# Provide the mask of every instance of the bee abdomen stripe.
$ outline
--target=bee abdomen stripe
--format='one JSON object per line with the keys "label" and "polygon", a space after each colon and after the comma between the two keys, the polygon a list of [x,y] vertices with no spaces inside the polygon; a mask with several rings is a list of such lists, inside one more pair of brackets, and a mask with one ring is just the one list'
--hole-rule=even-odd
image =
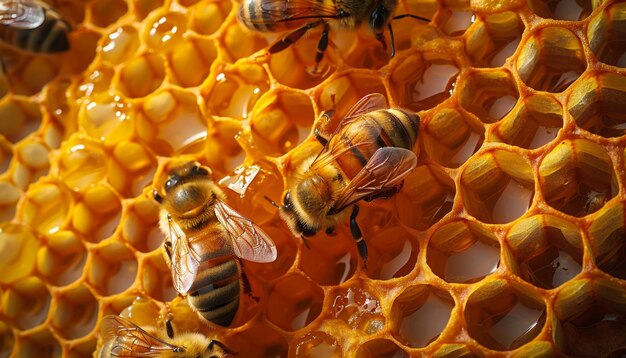
{"label": "bee abdomen stripe", "polygon": [[238,278],[238,268],[236,262],[233,260],[229,260],[221,264],[205,269],[199,271],[190,290],[192,292],[215,283],[221,281],[225,280],[229,278],[236,279]]}
{"label": "bee abdomen stripe", "polygon": [[240,286],[239,281],[233,281],[226,285],[199,294],[196,292],[189,297],[190,300],[197,309],[202,312],[213,310],[221,306],[225,305],[234,300],[238,300],[239,296]]}
{"label": "bee abdomen stripe", "polygon": [[203,318],[211,322],[224,326],[228,326],[232,321],[238,309],[239,303],[238,299],[227,304],[210,311],[199,311]]}

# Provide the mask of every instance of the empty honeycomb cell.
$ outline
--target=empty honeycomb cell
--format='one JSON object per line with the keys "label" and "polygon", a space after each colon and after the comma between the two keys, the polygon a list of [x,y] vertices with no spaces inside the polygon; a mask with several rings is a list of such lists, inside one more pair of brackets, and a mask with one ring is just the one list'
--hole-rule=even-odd
{"label": "empty honeycomb cell", "polygon": [[405,276],[415,269],[419,247],[416,238],[405,229],[399,226],[390,226],[373,232],[367,239],[368,251],[367,268],[366,273],[369,278],[380,280],[387,280]]}
{"label": "empty honeycomb cell", "polygon": [[521,278],[535,286],[547,289],[556,288],[572,279],[582,271],[583,247],[580,231],[577,226],[570,222],[551,215],[536,215],[516,222],[507,234],[506,243],[512,254],[512,271],[518,274]]}
{"label": "empty honeycomb cell", "polygon": [[46,321],[50,307],[51,297],[44,283],[36,277],[30,277],[15,283],[11,287],[4,290],[1,297],[3,315],[11,319],[19,330],[27,330],[38,326]]}
{"label": "empty honeycomb cell", "polygon": [[617,3],[606,7],[604,11],[600,12],[591,19],[587,28],[587,34],[590,46],[597,59],[602,62],[613,66],[622,67],[626,67],[626,29],[623,24],[626,20],[626,4],[622,3]]}
{"label": "empty honeycomb cell", "polygon": [[156,168],[156,161],[152,154],[144,147],[140,144],[135,142],[125,141],[118,144],[113,151],[113,159],[116,160],[110,162],[109,169],[108,181],[114,189],[124,197],[134,197],[140,195],[144,189],[151,181]]}
{"label": "empty honeycomb cell", "polygon": [[465,309],[465,320],[470,336],[484,346],[492,350],[505,351],[515,349],[531,341],[543,330],[546,320],[546,306],[541,296],[526,287],[513,282],[501,279],[497,279],[477,287],[469,296]]}
{"label": "empty honeycomb cell", "polygon": [[460,36],[464,34],[466,30],[470,27],[475,20],[475,15],[469,5],[469,2],[463,1],[448,1],[446,7],[442,8],[438,15],[439,26],[443,31],[446,34],[450,36]]}
{"label": "empty honeycomb cell", "polygon": [[250,128],[255,145],[265,154],[271,156],[283,155],[307,138],[314,119],[314,111],[310,99],[304,95],[296,92],[274,91],[261,97],[255,106],[251,116]]}
{"label": "empty honeycomb cell", "polygon": [[12,119],[0,121],[0,134],[12,143],[16,143],[32,133],[36,132],[40,126],[42,121],[42,113],[37,103],[13,97],[4,97],[0,102],[0,118],[8,118]]}
{"label": "empty honeycomb cell", "polygon": [[321,331],[313,331],[297,337],[290,343],[289,350],[289,357],[302,358],[310,358],[325,357],[342,358],[342,348],[333,336]]}
{"label": "empty honeycomb cell", "polygon": [[119,225],[121,214],[121,204],[120,199],[112,189],[103,185],[98,185],[89,188],[85,191],[81,202],[78,202],[74,208],[72,219],[72,226],[79,232],[83,234],[88,241],[93,242],[99,242],[111,236]]}
{"label": "empty honeycomb cell", "polygon": [[591,13],[594,7],[598,5],[598,2],[590,0],[553,0],[547,1],[533,0],[529,0],[528,4],[531,10],[536,14],[544,18],[551,19],[571,21],[577,21],[586,19]]}
{"label": "empty honeycomb cell", "polygon": [[591,76],[586,76],[577,83],[573,85],[573,91],[567,102],[567,109],[579,127],[594,134],[609,138],[622,136],[626,133],[625,129],[626,117],[626,77],[615,73],[601,73]]}
{"label": "empty honeycomb cell", "polygon": [[209,81],[209,85],[201,90],[206,102],[207,110],[214,115],[239,119],[246,119],[251,113],[256,103],[260,98],[269,88],[269,79],[267,74],[261,66],[257,65],[242,65],[235,68],[229,67],[218,73],[215,78]]}
{"label": "empty honeycomb cell", "polygon": [[626,345],[626,306],[621,298],[623,294],[623,286],[612,280],[601,278],[575,280],[565,285],[559,292],[554,303],[556,314],[559,320],[556,333],[558,338],[557,343],[564,354],[568,356],[592,356],[615,357],[623,356]]}
{"label": "empty honeycomb cell", "polygon": [[55,162],[57,166],[53,170],[65,184],[74,190],[78,191],[83,190],[99,182],[105,178],[107,174],[108,157],[106,151],[100,143],[87,138],[74,135],[68,140],[64,141],[60,151],[57,155]]}
{"label": "empty honeycomb cell", "polygon": [[532,34],[522,45],[516,64],[517,71],[524,83],[535,90],[553,92],[562,92],[578,78],[585,71],[586,65],[582,46],[579,39],[573,32],[561,27],[545,27]]}
{"label": "empty honeycomb cell", "polygon": [[266,264],[249,262],[245,262],[245,266],[246,272],[259,278],[260,280],[269,281],[282,277],[291,269],[295,259],[297,251],[296,240],[291,233],[286,230],[272,227],[264,227],[263,230],[272,240],[275,244],[277,249],[277,257],[275,261],[270,264]]}
{"label": "empty honeycomb cell", "polygon": [[459,67],[452,59],[441,53],[426,52],[417,54],[407,57],[395,67],[390,77],[389,89],[398,106],[416,111],[425,110],[434,107],[449,97],[450,97],[459,72]]}
{"label": "empty honeycomb cell", "polygon": [[626,241],[625,212],[623,203],[617,203],[613,205],[608,205],[599,211],[594,217],[588,231],[595,263],[599,269],[619,279],[626,280],[626,264],[624,258],[626,254]]}
{"label": "empty honeycomb cell", "polygon": [[69,53],[64,56],[71,57],[71,61],[64,62],[64,66],[72,73],[81,73],[86,70],[90,66],[96,55],[96,51],[102,35],[98,32],[91,30],[82,29],[72,32],[70,39],[71,43],[70,44],[71,49]]}
{"label": "empty honeycomb cell", "polygon": [[[301,270],[317,283],[323,285],[337,285],[347,280],[354,275],[358,264],[360,263],[355,242],[347,232],[346,228],[338,228],[336,233],[329,235],[322,232],[310,238],[306,238],[300,251],[300,259],[299,266]],[[301,238],[293,237],[293,240],[302,240]]]}
{"label": "empty honeycomb cell", "polygon": [[505,61],[512,56],[520,42],[524,27],[523,23],[517,13],[510,11],[502,12],[480,16],[472,25],[468,30],[464,39],[467,54],[475,67],[499,67],[505,64]]}
{"label": "empty honeycomb cell", "polygon": [[296,274],[289,274],[284,276],[275,283],[268,295],[266,307],[267,320],[283,330],[291,332],[296,331],[308,325],[321,314],[324,297],[324,293],[320,287],[301,276]]}
{"label": "empty honeycomb cell", "polygon": [[73,96],[78,98],[89,97],[109,90],[114,74],[114,70],[110,67],[106,66],[100,66],[84,74],[72,92]]}
{"label": "empty honeycomb cell", "polygon": [[452,168],[457,168],[467,161],[473,154],[479,150],[484,141],[484,129],[481,123],[470,117],[465,115],[459,110],[452,108],[443,108],[437,111],[430,117],[423,118],[423,127],[421,143],[427,156],[437,163],[445,167]]}
{"label": "empty honeycomb cell", "polygon": [[[199,34],[204,35],[210,35],[216,32],[225,21],[229,13],[233,7],[233,2],[227,1],[201,0],[203,1],[194,1],[194,5],[189,10],[187,14],[188,17],[189,29],[194,31]],[[193,4],[188,4],[186,6],[190,6]]]}
{"label": "empty honeycomb cell", "polygon": [[85,132],[94,139],[98,139],[106,144],[112,144],[129,139],[132,135],[134,110],[124,97],[109,92],[98,94],[92,99],[83,102],[78,113],[78,123]]}
{"label": "empty honeycomb cell", "polygon": [[258,322],[247,329],[231,334],[228,346],[230,347],[232,341],[232,346],[239,356],[244,357],[268,357],[287,358],[288,344],[285,337],[267,324],[262,322]]}
{"label": "empty honeycomb cell", "polygon": [[449,283],[473,283],[479,281],[497,270],[500,260],[500,247],[497,237],[481,224],[464,220],[460,220],[451,222],[439,227],[433,234],[428,243],[426,258],[429,267],[435,275]]}
{"label": "empty honeycomb cell", "polygon": [[217,50],[212,40],[201,38],[191,38],[176,46],[169,55],[169,61],[173,79],[175,83],[183,87],[192,87],[200,85],[208,76],[212,64],[217,57]]}
{"label": "empty honeycomb cell", "polygon": [[4,222],[0,226],[0,268],[3,273],[0,277],[0,283],[5,285],[26,278],[33,273],[36,261],[36,252],[40,245],[35,233],[31,231],[28,227]]}
{"label": "empty honeycomb cell", "polygon": [[22,194],[18,188],[11,182],[5,179],[0,179],[0,222],[7,222],[11,220],[14,216],[16,211],[16,205]]}
{"label": "empty honeycomb cell", "polygon": [[159,91],[147,97],[144,101],[137,119],[138,134],[148,143],[150,148],[158,155],[170,155],[177,152],[181,152],[198,141],[204,140],[207,135],[207,126],[206,121],[198,105],[196,96],[190,92],[183,90],[170,89]]}
{"label": "empty honeycomb cell", "polygon": [[[401,190],[396,196],[395,206],[397,214],[402,223],[410,227],[420,229],[425,229],[436,223],[451,211],[453,202],[455,195],[455,188],[453,180],[440,168],[434,165],[420,165],[413,170],[406,178]],[[412,210],[402,210],[408,207]]]}
{"label": "empty honeycomb cell", "polygon": [[563,126],[563,115],[561,105],[552,97],[541,95],[532,95],[527,97],[517,106],[500,122],[493,126],[490,135],[490,140],[503,142],[523,148],[528,149],[535,149],[549,143],[557,137],[559,131]]}
{"label": "empty honeycomb cell", "polygon": [[[412,285],[403,289],[402,293],[394,299],[391,309],[391,315],[394,319],[392,325],[392,334],[398,341],[410,347],[415,348],[424,347],[435,341],[444,330],[448,323],[455,305],[453,300],[448,292],[442,291],[433,286],[427,285]],[[428,325],[423,323],[428,321]]]}
{"label": "empty honeycomb cell", "polygon": [[477,116],[479,120],[485,123],[494,123],[505,117],[513,108],[517,102],[519,94],[512,77],[508,71],[501,69],[491,69],[487,70],[476,70],[461,81],[456,80],[459,84],[455,92],[459,93],[461,106],[465,109]]}
{"label": "empty honeycomb cell", "polygon": [[124,59],[132,57],[136,52],[140,44],[138,32],[136,28],[132,26],[126,25],[118,28],[103,37],[100,52],[103,62],[111,66],[115,66],[123,62]]}
{"label": "empty honeycomb cell", "polygon": [[[178,294],[174,288],[172,281],[171,271],[166,263],[161,250],[158,250],[152,255],[144,260],[141,267],[141,285],[145,293],[150,297],[156,300],[163,301],[170,301]],[[135,279],[134,275],[131,277],[127,277],[130,283]],[[127,272],[126,274],[132,274],[132,272]]]}
{"label": "empty honeycomb cell", "polygon": [[369,340],[363,344],[358,347],[355,353],[355,357],[360,358],[374,358],[379,357],[402,358],[410,358],[409,354],[401,348],[394,342],[388,339],[380,338]]}
{"label": "empty honeycomb cell", "polygon": [[90,268],[87,275],[87,279],[94,289],[100,294],[104,296],[109,296],[123,292],[133,285],[138,271],[138,264],[133,252],[126,247],[120,241],[108,241],[105,245],[91,251],[90,260]]}
{"label": "empty honeycomb cell", "polygon": [[18,212],[18,217],[21,223],[29,226],[42,233],[47,233],[51,234],[61,229],[65,224],[73,204],[73,200],[68,190],[58,182],[44,182],[40,181],[30,186],[28,192],[25,196]]}
{"label": "empty honeycomb cell", "polygon": [[546,154],[539,167],[540,184],[545,201],[554,208],[564,213],[578,217],[585,216],[595,212],[617,194],[618,188],[610,157],[604,148],[593,142],[584,139],[564,140]]}
{"label": "empty honeycomb cell", "polygon": [[115,86],[125,95],[130,98],[135,98],[144,97],[160,88],[165,77],[165,68],[164,59],[160,56],[154,53],[146,53],[146,54],[129,59],[125,61],[119,73],[119,80]]}
{"label": "empty honeycomb cell", "polygon": [[381,331],[385,325],[385,318],[383,314],[380,301],[376,294],[372,292],[365,287],[359,286],[352,286],[339,289],[330,294],[335,297],[332,306],[332,312],[335,317],[342,321],[353,331],[360,331],[366,334],[375,334]]}
{"label": "empty honeycomb cell", "polygon": [[268,40],[254,32],[245,29],[237,22],[225,28],[220,39],[220,49],[225,61],[230,63],[234,62],[238,59],[247,57],[262,49],[266,48],[269,44]]}
{"label": "empty honeycomb cell", "polygon": [[461,197],[468,213],[484,223],[497,224],[510,222],[520,217],[527,211],[531,204],[534,196],[534,177],[529,162],[521,156],[513,152],[499,149],[485,152],[470,159],[461,174]]}
{"label": "empty honeycomb cell", "polygon": [[95,330],[98,317],[98,309],[99,305],[97,300],[84,284],[72,287],[72,288],[58,293],[53,298],[52,306],[56,308],[52,312],[51,324],[53,328],[60,337],[67,340],[77,339],[86,336]]}
{"label": "empty honeycomb cell", "polygon": [[37,254],[37,268],[39,272],[45,279],[50,284],[57,286],[64,286],[72,283],[82,277],[86,263],[88,255],[81,238],[71,231],[66,230],[62,230],[46,237],[47,244],[40,249]]}
{"label": "empty honeycomb cell", "polygon": [[120,18],[128,12],[128,6],[125,0],[95,0],[88,5],[91,23],[99,27],[105,28],[114,23]]}
{"label": "empty honeycomb cell", "polygon": [[187,20],[185,14],[178,12],[157,12],[146,20],[146,26],[142,38],[148,47],[157,52],[167,52],[175,47],[183,41],[183,35],[187,30]]}
{"label": "empty honeycomb cell", "polygon": [[159,228],[159,206],[150,198],[140,197],[133,200],[133,202],[127,207],[122,220],[122,235],[126,241],[130,243],[135,249],[141,252],[150,252],[159,248],[164,238]]}
{"label": "empty honeycomb cell", "polygon": [[16,92],[21,94],[32,95],[37,93],[56,76],[59,74],[59,65],[47,58],[36,56],[32,56],[22,63],[19,69],[20,73],[20,84],[19,88]]}
{"label": "empty honeycomb cell", "polygon": [[14,349],[15,357],[23,358],[32,357],[51,358],[62,357],[62,348],[56,337],[47,329],[44,330],[39,330],[30,332],[19,337],[16,341]]}
{"label": "empty honeycomb cell", "polygon": [[5,358],[10,357],[15,346],[15,336],[11,328],[6,322],[0,321],[0,357]]}

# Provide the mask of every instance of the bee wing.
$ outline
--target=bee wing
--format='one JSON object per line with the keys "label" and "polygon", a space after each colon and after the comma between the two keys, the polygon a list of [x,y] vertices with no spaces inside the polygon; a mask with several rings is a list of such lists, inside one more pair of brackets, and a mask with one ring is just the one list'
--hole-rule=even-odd
{"label": "bee wing", "polygon": [[396,186],[414,169],[417,164],[417,157],[411,150],[395,147],[384,147],[378,149],[363,168],[359,171],[346,187],[344,188],[333,206],[336,212],[340,211],[346,207],[366,197]]}
{"label": "bee wing", "polygon": [[111,352],[112,357],[157,357],[165,351],[172,351],[179,347],[165,342],[152,335],[130,321],[119,316],[113,315],[104,316],[100,329],[103,342],[112,341]]}
{"label": "bee wing", "polygon": [[274,243],[264,231],[250,220],[244,217],[232,208],[223,202],[218,200],[215,206],[215,211],[216,217],[229,234],[232,240],[235,255],[248,261],[265,263],[274,261],[277,256],[277,251]]}
{"label": "bee wing", "polygon": [[171,269],[174,286],[177,291],[182,294],[186,294],[191,287],[195,279],[200,261],[200,257],[196,251],[190,246],[190,241],[194,238],[188,238],[178,224],[169,219],[169,238],[172,244]]}
{"label": "bee wing", "polygon": [[45,21],[45,13],[43,7],[32,0],[8,0],[0,1],[0,24],[22,29],[33,29],[39,27]]}
{"label": "bee wing", "polygon": [[[302,0],[292,0],[288,1],[280,0],[267,0],[261,1],[247,0],[242,3],[239,18],[246,18],[246,21],[255,24],[262,24],[293,21],[306,19],[333,18],[337,18],[338,9],[334,1]],[[261,16],[251,19],[244,15],[242,15],[248,10],[244,7],[256,7],[251,13],[257,13],[256,6],[260,6]]]}

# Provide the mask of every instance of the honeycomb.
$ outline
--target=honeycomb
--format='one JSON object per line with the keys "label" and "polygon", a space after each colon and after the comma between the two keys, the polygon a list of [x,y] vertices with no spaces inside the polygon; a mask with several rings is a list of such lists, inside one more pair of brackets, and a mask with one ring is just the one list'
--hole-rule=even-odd
{"label": "honeycomb", "polygon": [[[51,2],[74,26],[69,53],[34,55],[2,43],[1,52],[8,69],[0,81],[0,357],[88,357],[98,348],[100,319],[109,314],[122,314],[142,326],[161,326],[165,312],[173,312],[175,331],[197,331],[219,340],[242,357],[317,357],[624,356],[626,347],[626,2],[602,0],[505,0],[400,0],[396,14],[409,13],[432,19],[429,23],[408,19],[393,21],[397,53],[392,59],[366,27],[355,31],[331,31],[329,48],[316,73],[312,71],[320,28],[284,51],[266,57],[265,50],[279,35],[252,33],[237,22],[238,1],[222,0],[56,0]],[[346,223],[332,236],[319,234],[305,243],[292,236],[264,195],[278,201],[300,162],[320,152],[312,129],[332,131],[338,123],[319,120],[320,113],[334,108],[339,119],[362,95],[383,92],[391,105],[417,111],[421,117],[418,165],[394,197],[361,205],[359,222],[370,251],[366,269],[361,263]],[[149,196],[152,179],[163,163],[184,153],[209,166],[229,197],[229,204],[261,226],[277,244],[278,260],[271,264],[243,263],[257,301],[245,297],[233,325],[225,328],[200,320],[176,293],[160,248],[164,238],[158,228],[158,206]]]}

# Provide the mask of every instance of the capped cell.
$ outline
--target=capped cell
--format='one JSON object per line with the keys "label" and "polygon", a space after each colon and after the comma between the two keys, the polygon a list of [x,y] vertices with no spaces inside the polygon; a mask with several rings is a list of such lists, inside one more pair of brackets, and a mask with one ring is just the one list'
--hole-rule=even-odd
{"label": "capped cell", "polygon": [[56,308],[52,313],[52,318],[50,323],[53,330],[62,338],[68,340],[76,339],[87,336],[95,330],[98,319],[98,309],[99,305],[97,300],[85,285],[73,286],[71,289],[63,291],[53,297],[52,306]]}
{"label": "capped cell", "polygon": [[269,293],[267,300],[266,310],[267,320],[278,327],[286,331],[293,332],[305,327],[317,318],[322,311],[322,307],[324,298],[324,292],[318,285],[297,274],[291,274],[276,281]]}
{"label": "capped cell", "polygon": [[123,292],[133,285],[138,273],[138,265],[137,260],[132,251],[119,241],[112,240],[105,243],[105,244],[91,251],[91,257],[89,270],[87,274],[87,280],[97,292],[103,296],[111,296]]}
{"label": "capped cell", "polygon": [[501,69],[484,69],[471,71],[463,81],[457,81],[459,85],[456,90],[459,95],[461,107],[474,114],[482,123],[494,123],[499,121],[507,115],[515,106],[519,98],[519,94],[514,81],[511,75],[507,70]]}
{"label": "capped cell", "polygon": [[601,12],[597,13],[590,21],[587,28],[587,34],[591,48],[598,60],[609,65],[626,68],[626,29],[623,25],[626,20],[626,3],[616,3],[608,6]]}
{"label": "capped cell", "polygon": [[624,280],[626,280],[626,263],[624,259],[626,252],[626,231],[624,203],[616,203],[612,205],[608,205],[597,212],[593,217],[588,230],[591,247],[596,266],[601,270],[614,277]]}
{"label": "capped cell", "polygon": [[466,51],[474,67],[499,67],[504,65],[507,59],[513,55],[517,48],[521,40],[522,34],[525,29],[523,24],[517,13],[510,11],[505,11],[496,13],[478,16],[476,20],[466,32],[464,38]]}
{"label": "capped cell", "polygon": [[30,277],[14,283],[11,287],[2,291],[1,299],[3,316],[12,320],[17,328],[21,330],[28,330],[43,324],[47,319],[51,301],[51,296],[44,282],[35,277]]}
{"label": "capped cell", "polygon": [[348,326],[352,330],[357,330],[369,335],[377,333],[383,330],[386,320],[382,312],[380,300],[377,295],[366,287],[360,286],[352,286],[335,290],[330,296],[335,298],[332,305],[332,314]]}

